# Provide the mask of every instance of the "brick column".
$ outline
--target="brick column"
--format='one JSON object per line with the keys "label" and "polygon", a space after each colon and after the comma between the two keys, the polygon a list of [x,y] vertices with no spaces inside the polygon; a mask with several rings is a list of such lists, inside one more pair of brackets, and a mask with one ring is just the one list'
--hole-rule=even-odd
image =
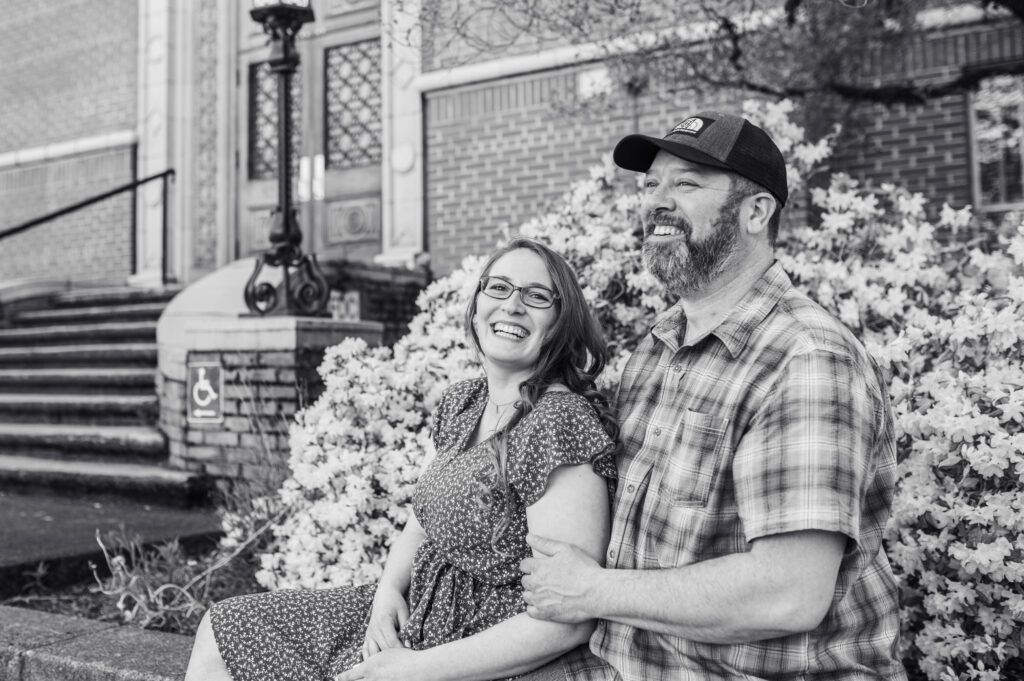
{"label": "brick column", "polygon": [[[267,468],[285,466],[288,456],[288,427],[299,409],[317,398],[323,388],[316,371],[326,348],[348,337],[361,337],[371,345],[380,345],[383,326],[377,322],[346,322],[326,319],[285,317],[259,318],[242,317],[191,321],[186,324],[184,362],[162,367],[158,386],[161,408],[161,426],[168,438],[171,467],[202,472],[217,478],[261,480],[268,472]],[[193,422],[188,417],[188,366],[197,363],[220,367],[223,378],[223,392],[219,394],[222,419],[209,422]]]}

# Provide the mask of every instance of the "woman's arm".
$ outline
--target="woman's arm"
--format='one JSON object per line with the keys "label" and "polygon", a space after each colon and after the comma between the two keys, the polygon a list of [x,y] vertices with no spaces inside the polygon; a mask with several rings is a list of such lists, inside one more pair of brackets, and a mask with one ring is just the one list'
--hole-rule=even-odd
{"label": "woman's arm", "polygon": [[[501,678],[529,671],[559,656],[586,641],[593,630],[594,623],[564,624],[534,619],[522,613],[473,636],[419,652],[416,662],[422,680],[467,681]],[[555,536],[578,545],[601,564],[610,533],[610,511],[606,483],[588,464],[558,467],[549,476],[547,489],[541,498],[526,510],[530,533]]]}
{"label": "woman's arm", "polygon": [[398,647],[402,645],[397,633],[410,616],[405,596],[409,586],[415,553],[425,537],[426,533],[410,509],[409,518],[401,534],[393,543],[375,594],[367,628],[363,649],[364,659],[388,648]]}
{"label": "woman's arm", "polygon": [[416,552],[426,535],[424,529],[410,508],[409,517],[401,534],[392,544],[379,584],[379,588],[386,586],[395,590],[404,595],[409,587],[414,557]]}

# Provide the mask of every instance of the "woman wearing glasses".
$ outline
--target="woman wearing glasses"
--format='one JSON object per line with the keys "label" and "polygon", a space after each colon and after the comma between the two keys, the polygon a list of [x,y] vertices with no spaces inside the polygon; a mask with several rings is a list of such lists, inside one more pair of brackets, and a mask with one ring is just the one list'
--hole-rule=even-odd
{"label": "woman wearing glasses", "polygon": [[522,597],[520,561],[532,554],[525,538],[528,532],[578,544],[599,561],[607,544],[610,524],[608,487],[615,474],[613,451],[618,430],[607,403],[593,383],[606,361],[606,346],[569,265],[544,244],[518,237],[491,255],[466,315],[468,334],[479,353],[485,376],[449,387],[438,405],[433,433],[437,454],[418,482],[411,519],[393,545],[379,585],[318,591],[286,591],[234,598],[214,606],[200,628],[186,680],[229,678],[239,681],[278,679],[400,680],[455,679],[499,679],[534,671],[530,679],[564,679],[558,657],[588,640],[593,624],[568,625],[531,619]]}

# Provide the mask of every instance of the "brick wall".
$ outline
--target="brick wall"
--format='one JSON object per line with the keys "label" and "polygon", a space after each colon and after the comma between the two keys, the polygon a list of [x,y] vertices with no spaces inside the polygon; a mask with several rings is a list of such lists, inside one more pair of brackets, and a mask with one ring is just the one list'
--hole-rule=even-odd
{"label": "brick wall", "polygon": [[[934,99],[922,105],[908,106],[860,105],[836,117],[845,126],[831,165],[862,180],[897,183],[927,196],[937,210],[944,201],[956,206],[972,203],[969,122],[970,97],[964,93]],[[878,84],[909,77],[924,83],[938,82],[958,76],[964,69],[1024,59],[1024,27],[1017,21],[997,26],[969,25],[937,32],[917,41],[904,57],[879,54],[871,55],[872,71]]]}
{"label": "brick wall", "polygon": [[358,291],[360,296],[359,319],[380,322],[384,325],[383,345],[391,346],[408,331],[408,323],[417,312],[416,298],[429,281],[429,274],[424,270],[412,270],[388,267],[355,261],[334,260],[323,263],[324,272],[332,290],[346,291]]}
{"label": "brick wall", "polygon": [[[683,113],[705,108],[736,110],[744,95],[730,92],[666,101],[644,96],[635,102],[624,96],[608,107],[588,110],[573,108],[578,67],[533,74],[425,93],[428,248],[435,274],[450,272],[466,254],[489,251],[504,229],[511,229],[541,212],[574,181],[586,177],[588,168],[611,150],[620,137],[635,130],[657,134],[670,128]],[[804,117],[810,132],[823,132],[837,119],[845,125],[830,167],[873,182],[896,182],[926,194],[939,207],[944,200],[959,206],[972,201],[967,95],[950,95],[919,106],[863,106],[826,111],[815,104]],[[1017,21],[995,26],[963,26],[922,37],[900,60],[885,54],[870,55],[875,80],[881,83],[910,76],[928,82],[958,74],[964,67],[1024,59],[1024,29]],[[798,196],[785,213],[788,220],[805,219],[805,197]],[[633,110],[642,112],[634,127]]]}
{"label": "brick wall", "polygon": [[271,477],[286,465],[288,453],[288,427],[298,409],[316,399],[323,387],[315,370],[324,352],[252,351],[233,351],[221,352],[191,352],[188,357],[188,362],[217,362],[224,369],[223,423],[189,423],[185,416],[185,383],[162,375],[158,378],[161,409],[161,427],[168,437],[171,467],[200,472],[218,478],[241,478],[256,480]]}
{"label": "brick wall", "polygon": [[[0,1],[0,154],[136,128],[139,3],[134,0],[56,0],[41,2]],[[131,272],[131,197],[125,194],[0,242],[0,278],[17,277],[62,276],[77,281],[121,280]],[[0,169],[0,230],[132,180],[131,149],[124,148]]]}
{"label": "brick wall", "polygon": [[32,2],[0,0],[0,102],[0,153],[111,132],[135,129],[137,102],[138,1],[134,0],[51,0]]}
{"label": "brick wall", "polygon": [[[0,279],[39,277],[67,278],[74,281],[122,281],[131,274],[132,222],[133,206],[131,193],[127,192],[0,241]],[[124,148],[0,170],[0,231],[131,181],[133,172],[132,149]]]}
{"label": "brick wall", "polygon": [[[589,168],[611,152],[618,139],[634,131],[663,135],[687,113],[703,108],[736,109],[742,98],[737,93],[726,91],[702,98],[699,104],[681,97],[676,103],[652,97],[640,98],[635,109],[627,98],[613,98],[610,104],[584,112],[571,105],[576,97],[579,68],[570,68],[427,93],[425,105],[427,196],[427,233],[433,273],[442,275],[453,270],[467,254],[489,252],[505,229],[511,230],[540,213],[567,190],[572,182],[589,177]],[[634,176],[623,170],[625,182]]]}
{"label": "brick wall", "polygon": [[[353,322],[279,316],[275,317],[178,317],[179,329],[184,328],[183,346],[163,342],[157,384],[160,409],[159,425],[167,440],[171,468],[199,472],[222,481],[239,478],[260,484],[279,479],[288,459],[288,428],[298,410],[314,402],[325,388],[316,370],[323,360],[325,350],[347,338],[360,338],[372,347],[381,345],[382,325],[375,322]],[[221,366],[224,390],[219,391],[223,422],[188,421],[187,380],[191,363],[211,363]]]}
{"label": "brick wall", "polygon": [[902,105],[886,109],[880,105],[862,106],[850,112],[843,122],[844,130],[830,164],[833,169],[843,171],[861,180],[875,183],[890,182],[900,184],[915,192],[921,192],[940,207],[943,201],[959,207],[972,202],[968,108],[968,96],[952,95],[931,102],[927,105],[913,107]]}

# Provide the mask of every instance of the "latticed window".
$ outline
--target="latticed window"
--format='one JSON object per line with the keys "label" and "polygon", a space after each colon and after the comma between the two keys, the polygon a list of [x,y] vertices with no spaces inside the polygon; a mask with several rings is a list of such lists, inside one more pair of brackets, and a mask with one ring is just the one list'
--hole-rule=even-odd
{"label": "latticed window", "polygon": [[973,107],[976,182],[979,206],[983,208],[1010,208],[1024,204],[1024,78],[1017,76],[997,76],[984,80],[974,98]]}
{"label": "latticed window", "polygon": [[381,132],[381,49],[379,39],[331,47],[326,51],[325,66],[326,120],[325,130],[326,142],[326,166],[332,170],[379,163],[382,155]]}
{"label": "latticed window", "polygon": [[[249,72],[249,179],[277,178],[278,148],[278,106],[277,75],[272,73],[268,61],[250,65]],[[292,174],[295,178],[301,142],[302,115],[301,98],[301,80],[296,73],[290,83],[292,106],[291,153]]]}

